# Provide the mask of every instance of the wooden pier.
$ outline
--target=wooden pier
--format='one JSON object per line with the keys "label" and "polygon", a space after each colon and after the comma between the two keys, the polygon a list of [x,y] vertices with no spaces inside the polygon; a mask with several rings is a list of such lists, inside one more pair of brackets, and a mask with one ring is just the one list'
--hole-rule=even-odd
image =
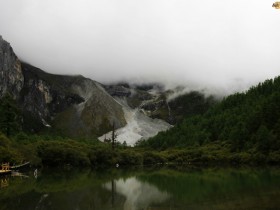
{"label": "wooden pier", "polygon": [[12,173],[11,172],[9,163],[3,163],[2,165],[1,163],[0,175]]}

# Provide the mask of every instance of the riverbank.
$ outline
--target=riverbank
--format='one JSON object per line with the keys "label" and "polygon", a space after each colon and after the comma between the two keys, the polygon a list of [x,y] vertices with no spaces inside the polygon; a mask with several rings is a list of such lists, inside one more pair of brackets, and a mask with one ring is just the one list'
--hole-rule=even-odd
{"label": "riverbank", "polygon": [[45,136],[29,135],[30,136],[21,134],[11,138],[8,138],[0,133],[0,140],[2,143],[0,146],[0,162],[9,162],[13,164],[21,163],[26,161],[30,161],[30,165],[34,167],[80,167],[78,168],[91,167],[95,168],[102,167],[116,167],[117,164],[122,167],[130,166],[166,164],[189,165],[269,165],[280,165],[280,151],[274,151],[266,153],[261,153],[257,150],[253,148],[245,151],[231,151],[231,146],[223,142],[212,142],[201,146],[183,147],[172,148],[163,150],[155,150],[145,147],[129,147],[125,145],[119,144],[113,149],[110,143],[103,143],[97,140],[92,139],[84,140],[73,140],[66,138]]}

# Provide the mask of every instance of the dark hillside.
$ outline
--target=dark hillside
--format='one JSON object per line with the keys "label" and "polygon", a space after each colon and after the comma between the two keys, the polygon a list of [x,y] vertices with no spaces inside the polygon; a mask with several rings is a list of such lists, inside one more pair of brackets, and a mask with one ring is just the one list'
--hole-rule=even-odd
{"label": "dark hillside", "polygon": [[280,77],[276,77],[275,79],[271,79],[251,88],[246,92],[233,94],[223,99],[222,101],[211,108],[204,115],[197,115],[184,119],[183,122],[168,131],[159,133],[158,135],[144,142],[139,143],[141,146],[150,147],[156,149],[199,147],[208,144],[212,142],[219,143],[226,146],[232,152],[241,152],[245,151],[254,154],[260,154],[265,156],[269,155],[276,159],[280,157],[279,153],[280,149]]}

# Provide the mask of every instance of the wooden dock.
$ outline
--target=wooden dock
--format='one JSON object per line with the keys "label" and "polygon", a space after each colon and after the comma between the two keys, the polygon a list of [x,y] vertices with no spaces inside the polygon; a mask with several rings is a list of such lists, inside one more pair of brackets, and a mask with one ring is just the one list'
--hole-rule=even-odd
{"label": "wooden dock", "polygon": [[11,173],[10,167],[9,163],[3,163],[2,165],[1,163],[0,175],[8,174]]}
{"label": "wooden dock", "polygon": [[10,174],[12,171],[10,170],[0,170],[0,175]]}

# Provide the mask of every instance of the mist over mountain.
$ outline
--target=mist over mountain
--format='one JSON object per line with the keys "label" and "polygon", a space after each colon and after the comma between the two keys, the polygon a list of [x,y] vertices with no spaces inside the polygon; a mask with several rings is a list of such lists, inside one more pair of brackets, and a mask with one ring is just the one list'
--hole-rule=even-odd
{"label": "mist over mountain", "polygon": [[[31,65],[20,61],[14,52],[10,44],[0,36],[0,102],[4,104],[8,101],[17,103],[0,109],[0,114],[4,116],[9,112],[11,106],[18,107],[20,115],[17,128],[14,129],[30,133],[52,134],[75,138],[94,138],[98,137],[102,141],[106,141],[110,138],[113,129],[118,136],[118,142],[133,146],[137,141],[147,139],[156,135],[159,131],[163,131],[168,129],[188,115],[203,113],[216,102],[210,97],[198,92],[192,91],[187,92],[182,88],[167,89],[164,84],[147,82],[140,84],[126,82],[111,84],[103,84],[79,75],[65,75],[51,74]],[[12,132],[8,123],[6,129],[0,129],[8,135]],[[3,123],[11,121],[11,116]]]}
{"label": "mist over mountain", "polygon": [[78,1],[70,0],[50,1],[15,0],[11,1],[1,1],[0,16],[0,26],[3,37],[12,43],[16,53],[20,59],[53,74],[80,74],[102,83],[109,83],[119,81],[128,81],[134,83],[150,83],[159,82],[169,86],[187,86],[192,89],[216,92],[227,94],[246,89],[268,78],[272,78],[278,75],[280,68],[278,56],[280,52],[279,39],[280,35],[279,18],[279,12],[271,7],[273,1],[253,0],[244,1],[240,0],[210,1],[180,0],[175,2],[166,0],[150,0],[136,1],[122,0],[117,2],[112,0],[100,1],[95,0],[91,1],[87,0]]}

